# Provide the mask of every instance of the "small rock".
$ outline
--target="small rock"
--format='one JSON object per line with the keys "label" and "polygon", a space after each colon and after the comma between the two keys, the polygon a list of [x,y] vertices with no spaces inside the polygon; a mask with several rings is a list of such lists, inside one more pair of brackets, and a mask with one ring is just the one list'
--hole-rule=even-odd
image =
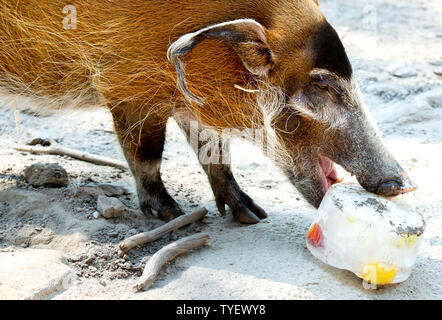
{"label": "small rock", "polygon": [[106,218],[114,218],[121,217],[125,211],[125,207],[123,203],[118,199],[104,196],[99,196],[97,202],[97,210]]}
{"label": "small rock", "polygon": [[93,213],[93,217],[96,219],[98,219],[100,215],[98,211],[96,211]]}
{"label": "small rock", "polygon": [[435,66],[442,66],[442,60],[436,60],[429,62],[430,65]]}
{"label": "small rock", "polygon": [[89,256],[93,256],[97,254],[99,251],[99,249],[97,247],[93,246],[89,248],[88,253]]}
{"label": "small rock", "polygon": [[110,237],[114,238],[118,236],[118,233],[116,232],[111,232],[110,234],[109,232],[109,237]]}
{"label": "small rock", "polygon": [[30,141],[27,145],[34,146],[39,145],[44,146],[46,147],[51,145],[51,143],[49,139],[35,138],[34,139]]}
{"label": "small rock", "polygon": [[106,286],[106,282],[104,280],[100,280],[99,283],[100,285],[105,286]]}
{"label": "small rock", "polygon": [[95,258],[96,257],[92,255],[88,257],[84,262],[86,264],[90,264]]}
{"label": "small rock", "polygon": [[24,170],[23,175],[25,179],[28,183],[34,187],[46,187],[55,188],[66,187],[69,183],[67,171],[57,163],[41,164],[43,163],[37,163],[28,167]]}
{"label": "small rock", "polygon": [[109,197],[116,197],[130,194],[130,191],[128,187],[122,182],[116,182],[112,183],[99,183],[101,184],[93,183],[87,184],[84,188],[90,188],[90,189],[94,194],[98,191],[101,195],[105,195]]}
{"label": "small rock", "polygon": [[91,186],[82,186],[75,189],[74,194],[75,197],[85,198],[90,198],[97,199],[100,195],[102,196],[106,195],[105,194],[100,188]]}
{"label": "small rock", "polygon": [[85,254],[73,254],[75,255],[71,255],[67,257],[66,256],[67,261],[72,262],[77,262],[82,261],[86,259],[87,259],[88,256]]}
{"label": "small rock", "polygon": [[440,67],[433,70],[433,71],[435,75],[442,76],[442,67]]}
{"label": "small rock", "polygon": [[105,195],[109,197],[113,197],[130,194],[130,193],[129,189],[125,186],[121,184],[117,183],[108,183],[104,184],[99,184],[97,187],[101,189],[104,193]]}
{"label": "small rock", "polygon": [[415,69],[408,65],[400,62],[396,62],[391,64],[387,67],[387,71],[392,75],[401,78],[406,78],[413,77],[417,75],[417,71]]}

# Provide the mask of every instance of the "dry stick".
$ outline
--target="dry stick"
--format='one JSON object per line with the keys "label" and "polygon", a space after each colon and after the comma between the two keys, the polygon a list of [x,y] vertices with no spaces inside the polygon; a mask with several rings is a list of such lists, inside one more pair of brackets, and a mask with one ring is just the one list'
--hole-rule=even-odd
{"label": "dry stick", "polygon": [[95,155],[85,152],[60,146],[53,142],[52,142],[51,146],[47,147],[27,146],[17,146],[13,148],[18,151],[33,153],[36,154],[49,154],[56,155],[67,156],[88,162],[101,165],[116,167],[123,170],[128,170],[128,165],[124,162],[100,156]]}
{"label": "dry stick", "polygon": [[205,217],[208,212],[206,208],[201,208],[190,214],[181,216],[153,230],[135,235],[124,240],[120,242],[119,247],[121,251],[125,252],[139,245],[145,244],[156,240],[166,235],[172,231],[180,228],[191,223],[201,219]]}
{"label": "dry stick", "polygon": [[136,291],[146,290],[151,287],[156,280],[163,266],[165,265],[178,256],[186,253],[193,249],[207,245],[210,240],[210,236],[204,232],[183,238],[164,247],[157,252],[150,258],[146,264],[142,275],[133,288]]}

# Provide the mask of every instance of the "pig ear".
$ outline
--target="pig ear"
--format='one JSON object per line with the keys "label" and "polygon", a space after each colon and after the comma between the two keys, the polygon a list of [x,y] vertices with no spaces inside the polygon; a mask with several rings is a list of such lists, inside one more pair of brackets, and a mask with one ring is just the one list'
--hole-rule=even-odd
{"label": "pig ear", "polygon": [[170,62],[175,66],[177,74],[177,82],[179,87],[185,96],[192,101],[200,105],[204,104],[204,99],[196,96],[188,90],[184,76],[184,65],[180,58],[188,53],[203,40],[208,38],[212,38],[224,40],[229,43],[238,55],[249,72],[257,76],[263,77],[267,76],[274,60],[273,55],[268,45],[265,29],[261,24],[251,19],[240,19],[213,25],[192,33],[185,34],[176,41],[168,48],[167,55]]}

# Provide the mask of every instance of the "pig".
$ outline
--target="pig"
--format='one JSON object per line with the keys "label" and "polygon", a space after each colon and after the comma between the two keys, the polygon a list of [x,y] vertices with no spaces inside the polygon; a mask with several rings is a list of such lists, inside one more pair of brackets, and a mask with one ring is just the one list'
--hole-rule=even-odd
{"label": "pig", "polygon": [[[225,216],[227,205],[237,221],[252,225],[267,217],[266,212],[240,188],[231,171],[226,138],[220,133],[224,129],[263,129],[268,140],[276,146],[276,164],[311,205],[317,208],[331,184],[339,181],[334,164],[338,164],[354,175],[362,186],[370,192],[386,196],[394,196],[414,190],[416,186],[384,145],[367,112],[357,86],[349,59],[337,33],[325,18],[315,0],[210,0],[206,1],[184,0],[167,1],[153,0],[72,0],[67,8],[57,0],[36,0],[20,1],[0,0],[0,86],[5,93],[30,98],[58,108],[86,108],[91,105],[100,104],[107,107],[112,115],[116,133],[136,182],[140,209],[147,214],[156,213],[161,220],[170,221],[183,213],[166,189],[161,178],[160,169],[168,118],[174,118],[190,141],[192,134],[192,123],[197,123],[199,132],[208,127],[220,134],[217,141],[221,147],[216,155],[224,161],[201,162],[214,193],[218,210]],[[194,150],[203,147],[199,141]]]}

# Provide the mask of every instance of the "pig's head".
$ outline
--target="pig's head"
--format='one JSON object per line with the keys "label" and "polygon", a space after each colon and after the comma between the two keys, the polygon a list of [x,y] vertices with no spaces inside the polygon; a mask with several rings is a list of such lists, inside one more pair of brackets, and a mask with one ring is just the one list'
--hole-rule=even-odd
{"label": "pig's head", "polygon": [[[281,164],[293,182],[311,204],[318,206],[328,188],[339,180],[334,166],[334,162],[339,164],[348,171],[355,175],[360,184],[368,191],[385,196],[394,196],[414,190],[416,187],[399,164],[385,147],[368,115],[358,88],[353,76],[352,69],[344,48],[335,30],[324,20],[305,44],[304,50],[296,58],[290,57],[291,60],[308,60],[305,64],[309,68],[285,68],[285,74],[282,86],[286,97],[286,106],[276,122],[282,133],[286,148],[296,151],[292,154],[293,164],[291,169]],[[292,111],[297,116],[290,116]]]}
{"label": "pig's head", "polygon": [[205,38],[213,38],[222,39],[229,43],[236,52],[247,70],[264,84],[261,88],[276,88],[281,94],[277,112],[271,121],[280,141],[279,147],[281,152],[290,157],[290,161],[282,161],[280,165],[295,186],[311,204],[317,207],[330,186],[339,180],[333,163],[338,164],[357,177],[360,184],[368,191],[385,196],[394,196],[417,189],[405,172],[385,147],[368,116],[352,73],[352,69],[344,48],[336,32],[323,17],[314,1],[305,1],[306,5],[293,9],[292,16],[284,12],[285,19],[274,19],[265,26],[252,19],[240,19],[210,26],[195,32],[184,35],[169,47],[168,58],[176,66],[178,85],[186,97],[194,103],[203,104],[205,99],[196,96],[189,91],[184,80],[183,67],[180,57],[186,54]]}

